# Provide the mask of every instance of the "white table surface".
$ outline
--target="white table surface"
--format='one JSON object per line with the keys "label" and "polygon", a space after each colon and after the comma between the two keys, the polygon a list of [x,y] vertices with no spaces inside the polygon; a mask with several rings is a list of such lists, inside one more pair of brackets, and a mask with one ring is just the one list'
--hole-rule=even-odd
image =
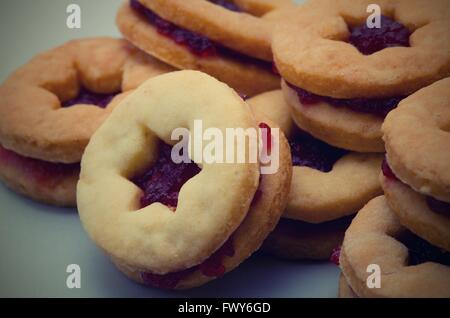
{"label": "white table surface", "polygon": [[[118,271],[109,260],[88,238],[81,225],[75,209],[59,209],[35,203],[12,192],[0,183],[0,297],[336,297],[339,269],[330,263],[296,262],[279,260],[257,253],[233,272],[201,288],[189,291],[177,292],[162,291],[141,286],[129,280]],[[114,22],[116,11],[122,0],[16,0],[12,1],[0,0],[0,82],[4,81],[8,74],[31,58],[35,54],[58,45],[70,39],[101,35],[120,36]],[[82,11],[82,28],[78,30],[71,30],[66,27],[66,6],[71,3],[80,4]],[[70,264],[78,264],[81,268],[81,289],[68,289],[66,285],[66,267]]]}

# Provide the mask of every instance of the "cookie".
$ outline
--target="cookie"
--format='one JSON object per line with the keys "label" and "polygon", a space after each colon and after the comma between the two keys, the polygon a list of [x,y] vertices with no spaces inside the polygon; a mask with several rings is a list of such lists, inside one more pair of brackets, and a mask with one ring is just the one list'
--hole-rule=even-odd
{"label": "cookie", "polygon": [[[119,105],[92,138],[83,156],[81,174],[77,189],[77,198],[80,217],[86,230],[95,243],[110,256],[115,264],[129,277],[141,283],[160,288],[181,289],[196,287],[224,274],[237,266],[255,251],[274,227],[286,205],[291,173],[290,159],[287,141],[281,136],[278,142],[280,146],[280,159],[278,173],[267,175],[260,174],[260,164],[251,162],[222,164],[202,162],[198,165],[194,162],[174,164],[171,154],[175,141],[171,140],[173,130],[185,126],[193,135],[194,121],[202,119],[203,129],[214,128],[224,132],[226,128],[258,129],[259,124],[243,100],[228,86],[205,74],[195,71],[181,71],[160,76],[147,81]],[[257,136],[250,136],[249,141],[256,141]],[[200,160],[194,154],[193,159]]]}
{"label": "cookie", "polygon": [[266,242],[267,249],[274,254],[292,258],[323,259],[329,258],[332,249],[339,245],[342,240],[349,218],[365,205],[368,201],[382,193],[378,177],[383,156],[374,154],[353,153],[333,147],[313,137],[307,133],[294,128],[290,116],[291,112],[289,107],[284,99],[281,91],[275,91],[255,96],[247,101],[255,113],[262,113],[273,121],[277,122],[290,141],[293,170],[293,175],[288,204],[283,217],[291,220],[280,224]]}
{"label": "cookie", "polygon": [[[298,125],[315,136],[335,146],[361,152],[383,152],[383,145],[381,127],[384,117],[403,99],[421,88],[450,75],[450,45],[446,39],[450,31],[448,2],[442,1],[416,1],[412,2],[387,0],[379,3],[382,9],[381,28],[370,28],[366,24],[366,20],[369,15],[365,10],[371,1],[342,1],[320,0],[292,10],[290,14],[283,13],[285,22],[280,22],[273,33],[272,45],[276,67],[287,85],[283,88],[289,102],[294,110],[293,115]],[[426,11],[415,10],[426,5],[430,6]],[[415,14],[409,12],[421,12]]]}
{"label": "cookie", "polygon": [[[384,196],[371,200],[356,216],[346,233],[341,252],[340,260],[341,268],[351,288],[362,297],[450,297],[450,255],[434,247],[412,234],[400,224],[394,213],[390,209]],[[380,288],[369,288],[367,282],[373,272],[367,270],[370,264],[377,264],[380,269]]]}
{"label": "cookie", "polygon": [[437,82],[419,91],[403,101],[398,108],[389,114],[383,126],[384,138],[386,145],[388,162],[397,177],[416,191],[446,202],[450,202],[450,110],[449,106],[450,100],[450,77]]}
{"label": "cookie", "polygon": [[341,298],[358,298],[358,297],[351,288],[348,284],[344,275],[341,273],[339,277],[338,293],[338,297]]}
{"label": "cookie", "polygon": [[[279,88],[279,76],[273,73],[271,60],[272,58],[269,38],[263,30],[271,28],[260,19],[241,13],[236,13],[204,0],[195,0],[195,3],[180,1],[138,1],[134,0],[129,3],[125,3],[120,9],[117,16],[117,25],[124,36],[135,45],[148,53],[177,68],[184,69],[193,69],[205,72],[228,84],[241,93],[251,95]],[[221,41],[217,41],[217,36],[230,43],[235,43],[244,49],[244,54],[223,46]],[[265,60],[251,57],[246,54],[251,51],[261,53]],[[241,29],[248,28],[252,34],[246,36],[253,39],[249,42],[244,40],[245,34]],[[228,26],[233,29],[228,31],[221,30]],[[231,23],[223,23],[228,18],[232,19]],[[251,24],[246,27],[242,26],[241,22]],[[207,37],[214,35],[211,39]]]}
{"label": "cookie", "polygon": [[[147,56],[123,40],[108,38],[93,38],[73,41],[39,55],[11,74],[0,88],[0,143],[7,159],[0,161],[0,177],[12,188],[32,198],[48,203],[66,206],[74,206],[76,181],[74,168],[79,162],[90,137],[119,101],[146,79],[172,70],[172,68]],[[59,173],[61,169],[70,173]],[[15,154],[6,154],[6,150]]]}

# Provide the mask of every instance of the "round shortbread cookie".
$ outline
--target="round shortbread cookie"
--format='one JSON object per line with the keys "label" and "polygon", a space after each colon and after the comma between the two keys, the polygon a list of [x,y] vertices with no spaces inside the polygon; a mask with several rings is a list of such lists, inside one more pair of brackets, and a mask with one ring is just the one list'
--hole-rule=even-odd
{"label": "round shortbread cookie", "polygon": [[73,41],[39,55],[14,72],[0,88],[0,145],[4,147],[0,161],[0,176],[9,187],[35,200],[61,206],[76,206],[75,190],[79,172],[79,161],[91,135],[109,114],[112,109],[131,91],[148,78],[171,71],[173,68],[145,54],[123,40],[104,37]]}
{"label": "round shortbread cookie", "polygon": [[[143,191],[129,180],[158,156],[158,139],[171,146],[176,142],[171,140],[172,129],[186,127],[193,133],[194,120],[202,119],[204,128],[213,127],[224,132],[226,128],[255,128],[259,125],[248,107],[236,93],[224,84],[203,73],[192,71],[181,71],[149,80],[119,105],[92,138],[83,157],[81,176],[78,185],[78,203],[81,220],[91,238],[110,255],[116,265],[130,277],[142,283],[169,278],[178,277],[176,283],[169,288],[181,289],[195,287],[215,278],[197,270],[201,265],[231,241],[234,251],[223,260],[224,271],[231,270],[256,250],[275,225],[285,207],[290,180],[291,168],[287,141],[282,137],[277,141],[280,145],[280,167],[274,175],[260,175],[258,163],[244,163],[226,164],[201,162],[201,172],[188,180],[179,190],[178,203],[174,210],[158,202],[143,207],[138,204]],[[116,138],[125,134],[128,138]]]}
{"label": "round shortbread cookie", "polygon": [[[435,262],[427,262],[412,266],[408,266],[408,249],[400,240],[407,232],[390,209],[385,198],[381,196],[372,200],[359,212],[346,232],[344,242],[342,246],[340,260],[341,267],[349,285],[356,293],[362,297],[450,297],[450,267]],[[368,288],[367,281],[372,272],[367,270],[369,265],[378,264],[380,271],[380,288]]]}
{"label": "round shortbread cookie", "polygon": [[353,28],[364,25],[370,14],[366,11],[372,0],[318,0],[293,10],[288,16],[284,15],[284,23],[279,23],[273,35],[272,47],[276,64],[281,75],[287,82],[318,95],[340,98],[376,98],[396,96],[406,96],[436,81],[450,75],[450,42],[447,40],[450,34],[450,6],[446,0],[385,0],[376,2],[381,8],[383,15],[395,20],[395,29],[400,23],[410,33],[407,46],[394,45],[377,51],[372,54],[362,54],[349,40]]}

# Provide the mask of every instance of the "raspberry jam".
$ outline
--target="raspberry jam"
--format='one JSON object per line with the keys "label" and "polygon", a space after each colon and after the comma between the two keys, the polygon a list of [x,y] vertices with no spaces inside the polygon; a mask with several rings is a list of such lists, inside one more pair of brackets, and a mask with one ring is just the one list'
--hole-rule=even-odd
{"label": "raspberry jam", "polygon": [[70,107],[74,105],[81,104],[93,105],[97,106],[101,108],[105,108],[112,100],[117,94],[101,94],[92,92],[85,88],[81,87],[79,92],[77,96],[70,100],[66,101],[62,103],[62,107]]}
{"label": "raspberry jam", "polygon": [[[450,216],[450,203],[438,200],[430,196],[426,196],[426,200],[427,204],[430,209],[431,210],[436,213],[448,216]],[[394,181],[401,182],[404,184],[394,173],[390,167],[386,159],[386,157],[383,161],[382,166],[382,172],[385,177],[389,180]]]}
{"label": "raspberry jam", "polygon": [[299,132],[295,137],[290,140],[291,153],[293,166],[305,166],[324,172],[330,172],[337,161],[344,156],[349,153],[349,151],[337,148],[315,138],[305,132]]}
{"label": "raspberry jam", "polygon": [[[222,46],[203,35],[188,30],[178,26],[164,19],[148,8],[143,5],[137,0],[130,0],[130,6],[136,11],[146,18],[147,21],[157,29],[158,33],[169,38],[179,45],[186,47],[191,53],[199,57],[204,58],[222,56],[235,59],[245,63],[255,64],[272,72],[272,64],[268,62],[251,57]],[[219,5],[224,6],[229,9],[236,6],[229,1],[212,1]]]}
{"label": "raspberry jam", "polygon": [[410,43],[409,40],[411,33],[407,27],[402,24],[391,19],[385,16],[381,16],[381,23],[380,28],[369,28],[366,23],[363,24],[352,29],[349,42],[359,50],[363,55],[369,55],[390,47],[409,47]]}
{"label": "raspberry jam", "polygon": [[140,274],[145,284],[154,287],[165,289],[175,289],[178,283],[199,269],[202,274],[208,277],[220,277],[224,275],[226,270],[225,266],[223,264],[224,257],[230,257],[234,256],[235,252],[233,245],[233,239],[231,236],[222,247],[221,247],[206,260],[202,263],[194,267],[178,272],[160,275],[144,272]]}
{"label": "raspberry jam", "polygon": [[439,214],[441,214],[445,216],[450,217],[450,203],[438,200],[432,197],[428,196],[426,200],[427,200],[427,204],[430,209],[435,212]]}
{"label": "raspberry jam", "polygon": [[14,152],[6,149],[0,146],[0,165],[10,166],[13,166],[27,174],[35,182],[49,186],[55,185],[62,179],[75,173],[78,173],[80,167],[80,163],[72,164],[54,163],[25,157]]}
{"label": "raspberry jam", "polygon": [[140,200],[141,208],[143,208],[156,202],[161,203],[171,208],[176,209],[178,202],[178,197],[181,187],[190,179],[202,171],[195,163],[184,163],[176,164],[173,162],[171,157],[172,147],[166,144],[161,144],[159,156],[156,162],[151,165],[146,171],[131,180],[143,191],[143,195]]}
{"label": "raspberry jam", "polygon": [[408,232],[399,240],[409,249],[409,265],[413,266],[428,262],[438,263],[443,265],[450,266],[450,253],[437,247],[432,245],[426,241],[410,232]]}
{"label": "raspberry jam", "polygon": [[340,264],[340,260],[341,246],[334,248],[331,254],[330,258],[330,262],[332,262],[334,264],[339,266]]}
{"label": "raspberry jam", "polygon": [[382,163],[382,172],[385,177],[390,180],[395,181],[400,181],[394,173],[390,167],[385,157]]}
{"label": "raspberry jam", "polygon": [[264,123],[260,123],[259,126],[262,132],[262,138],[263,144],[265,148],[267,154],[270,154],[272,148],[272,144],[273,140],[272,139],[273,137],[271,132],[271,128],[268,124]]}
{"label": "raspberry jam", "polygon": [[360,98],[352,99],[338,99],[330,97],[317,95],[288,83],[291,88],[296,91],[300,102],[304,105],[313,105],[324,102],[335,107],[344,107],[356,112],[371,114],[381,118],[385,118],[389,112],[397,107],[401,100],[405,98],[405,96],[400,96],[387,98],[373,99]]}

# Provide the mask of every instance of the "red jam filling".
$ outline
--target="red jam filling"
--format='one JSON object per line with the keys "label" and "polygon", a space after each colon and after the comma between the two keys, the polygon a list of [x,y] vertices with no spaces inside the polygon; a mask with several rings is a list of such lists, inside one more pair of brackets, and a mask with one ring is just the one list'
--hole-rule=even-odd
{"label": "red jam filling", "polygon": [[81,87],[79,92],[77,96],[70,100],[66,101],[62,103],[62,107],[70,107],[79,104],[94,105],[101,108],[105,108],[112,100],[117,94],[116,93],[112,94],[103,94],[95,93],[83,87]]}
{"label": "red jam filling", "polygon": [[146,272],[142,272],[141,276],[145,284],[153,287],[165,289],[175,289],[179,282],[186,278],[193,273],[198,270],[204,275],[208,277],[220,277],[224,275],[226,271],[223,261],[226,257],[230,257],[234,256],[235,252],[233,245],[233,239],[232,236],[221,247],[206,260],[202,263],[191,268],[178,272],[171,273],[163,275],[159,275]]}
{"label": "red jam filling", "polygon": [[323,102],[327,103],[335,107],[344,107],[356,112],[371,114],[383,118],[385,118],[390,111],[396,108],[401,100],[405,98],[405,96],[400,96],[387,98],[371,99],[366,98],[346,99],[338,99],[330,97],[317,95],[288,83],[291,88],[296,91],[300,102],[304,105],[314,105]]}
{"label": "red jam filling", "polygon": [[[272,63],[254,58],[224,47],[204,36],[198,33],[193,32],[178,26],[164,19],[148,8],[146,7],[137,0],[130,0],[130,6],[146,18],[148,22],[156,28],[159,33],[171,39],[179,45],[185,46],[190,52],[199,57],[205,58],[220,55],[236,59],[245,63],[251,63],[270,70],[272,69]],[[225,6],[228,9],[235,5],[226,1],[213,1],[219,5]],[[229,3],[228,6],[224,3]]]}
{"label": "red jam filling", "polygon": [[330,258],[330,262],[332,262],[334,264],[339,266],[340,264],[340,260],[341,246],[334,248],[331,254]]}
{"label": "red jam filling", "polygon": [[[426,196],[426,200],[427,204],[430,209],[431,210],[436,213],[448,216],[450,216],[450,203],[441,201],[434,198],[430,196]],[[390,167],[386,159],[386,157],[383,161],[382,166],[382,171],[384,176],[389,180],[393,181],[402,182],[395,174]]]}
{"label": "red jam filling", "polygon": [[173,162],[171,157],[172,147],[166,144],[162,144],[160,148],[160,154],[156,162],[154,163],[142,173],[131,180],[142,190],[143,194],[140,200],[141,208],[143,208],[156,202],[161,203],[171,208],[176,209],[178,202],[178,197],[181,187],[190,179],[202,171],[195,163],[183,163],[177,164]]}
{"label": "red jam filling", "polygon": [[315,138],[304,131],[298,133],[295,137],[290,140],[291,152],[293,166],[305,166],[324,172],[330,172],[337,161],[344,156],[349,153],[349,151],[337,148]]}
{"label": "red jam filling", "polygon": [[266,150],[267,154],[270,154],[272,147],[272,139],[271,128],[268,124],[264,123],[260,123],[259,126],[260,129],[265,129],[261,131],[263,131],[262,138],[263,144]]}
{"label": "red jam filling", "polygon": [[438,263],[443,265],[450,266],[450,253],[437,247],[432,245],[428,242],[408,231],[403,237],[399,239],[409,250],[409,265],[413,266],[428,262]]}
{"label": "red jam filling", "polygon": [[80,167],[79,163],[72,164],[54,163],[31,158],[25,157],[14,152],[6,149],[0,146],[0,163],[9,166],[14,166],[26,173],[31,178],[37,182],[51,185],[63,178],[79,171]]}
{"label": "red jam filling", "polygon": [[380,28],[369,28],[366,23],[363,24],[352,29],[349,42],[359,50],[363,55],[369,55],[390,47],[409,47],[410,43],[409,40],[411,33],[407,27],[402,24],[391,19],[385,16],[381,16],[381,21]]}

